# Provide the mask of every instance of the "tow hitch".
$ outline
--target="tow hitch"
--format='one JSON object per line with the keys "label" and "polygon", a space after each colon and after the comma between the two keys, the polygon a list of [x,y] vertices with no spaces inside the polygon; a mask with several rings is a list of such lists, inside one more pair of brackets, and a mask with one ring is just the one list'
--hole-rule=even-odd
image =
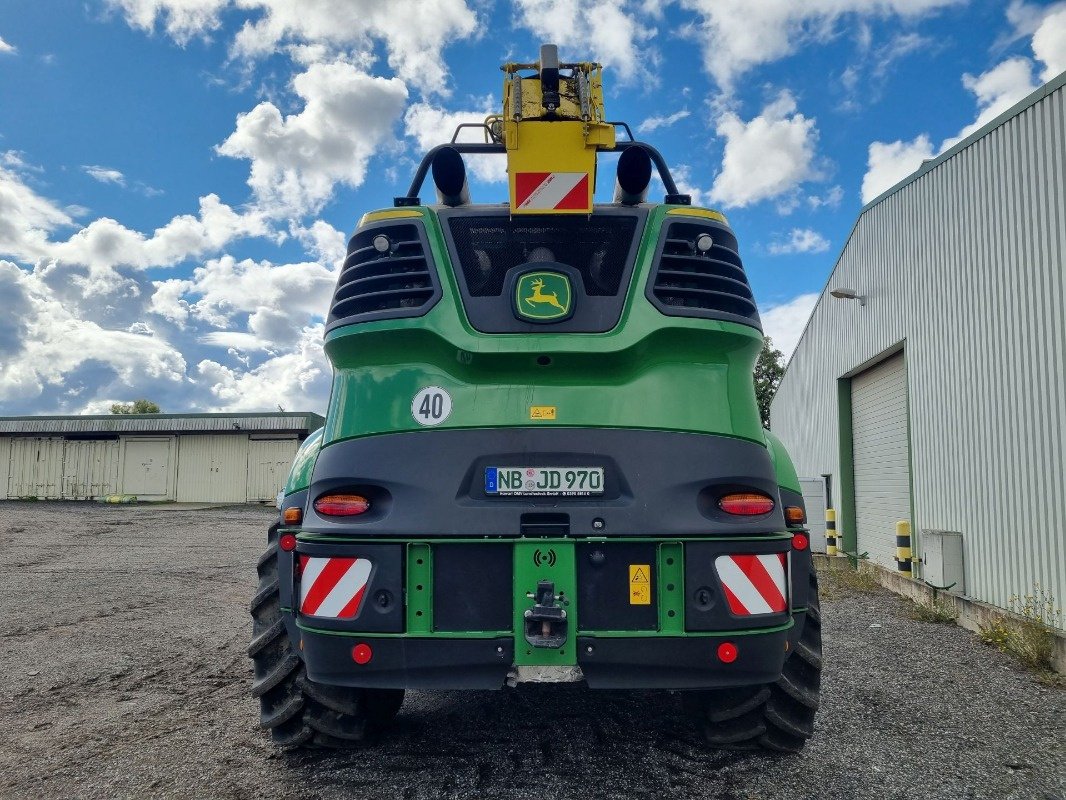
{"label": "tow hitch", "polygon": [[567,613],[564,607],[569,604],[563,593],[555,594],[554,583],[550,581],[539,581],[535,593],[527,593],[527,597],[535,600],[534,606],[524,612],[526,641],[536,648],[559,648],[565,643],[567,636]]}

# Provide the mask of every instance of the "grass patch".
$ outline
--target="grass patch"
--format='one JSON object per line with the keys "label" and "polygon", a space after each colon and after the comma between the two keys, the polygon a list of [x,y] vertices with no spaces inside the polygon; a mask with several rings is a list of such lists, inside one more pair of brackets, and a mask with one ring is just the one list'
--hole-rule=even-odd
{"label": "grass patch", "polygon": [[954,624],[958,618],[958,614],[952,601],[947,599],[934,598],[929,602],[921,602],[909,599],[908,615],[912,618],[919,621],[937,624]]}
{"label": "grass patch", "polygon": [[823,597],[832,600],[843,594],[856,593],[871,594],[884,589],[871,570],[854,569],[846,558],[830,562],[825,566],[819,568],[820,590]]}
{"label": "grass patch", "polygon": [[1012,656],[1023,666],[1035,673],[1039,680],[1045,684],[1062,687],[1066,685],[1066,677],[1056,673],[1053,668],[1055,645],[1054,628],[1062,624],[1063,610],[1057,606],[1051,592],[1035,584],[1034,593],[1019,597],[1015,596],[1010,599],[1008,608],[1016,617],[1010,621],[996,619],[980,628],[978,636],[985,644]]}

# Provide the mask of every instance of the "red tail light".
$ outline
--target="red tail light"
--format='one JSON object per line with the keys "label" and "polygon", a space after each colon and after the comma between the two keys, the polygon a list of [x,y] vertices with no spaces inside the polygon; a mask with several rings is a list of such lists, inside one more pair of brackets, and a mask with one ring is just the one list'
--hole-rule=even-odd
{"label": "red tail light", "polygon": [[320,514],[330,516],[353,516],[362,514],[370,509],[370,501],[359,495],[339,494],[337,495],[326,495],[319,498],[314,502],[314,508]]}
{"label": "red tail light", "polygon": [[717,657],[724,663],[731,663],[735,661],[738,655],[737,647],[732,642],[722,642],[717,649]]}
{"label": "red tail light", "polygon": [[774,508],[774,503],[772,499],[764,495],[753,493],[735,493],[720,498],[718,502],[719,507],[727,513],[737,515],[761,515],[771,512]]}
{"label": "red tail light", "polygon": [[805,550],[808,546],[809,542],[807,538],[804,534],[798,533],[792,537],[792,547],[796,550]]}
{"label": "red tail light", "polygon": [[365,643],[359,643],[352,648],[352,657],[354,662],[359,665],[365,665],[372,659],[373,655],[372,647]]}

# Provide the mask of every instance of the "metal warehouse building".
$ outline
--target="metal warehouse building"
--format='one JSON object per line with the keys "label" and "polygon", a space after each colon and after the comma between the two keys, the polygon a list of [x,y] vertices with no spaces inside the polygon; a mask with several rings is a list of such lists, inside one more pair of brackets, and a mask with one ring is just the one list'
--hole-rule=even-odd
{"label": "metal warehouse building", "polygon": [[917,578],[1001,608],[1041,587],[1061,606],[1066,598],[1066,124],[1066,75],[1062,75],[867,205],[856,222],[791,359],[772,406],[772,427],[789,449],[802,476],[819,481],[827,475],[845,549],[894,570],[896,520],[910,520],[914,532]]}
{"label": "metal warehouse building", "polygon": [[0,498],[87,499],[114,494],[136,495],[139,500],[245,503],[274,500],[284,483],[300,442],[323,425],[324,419],[315,413],[222,414],[0,417]]}

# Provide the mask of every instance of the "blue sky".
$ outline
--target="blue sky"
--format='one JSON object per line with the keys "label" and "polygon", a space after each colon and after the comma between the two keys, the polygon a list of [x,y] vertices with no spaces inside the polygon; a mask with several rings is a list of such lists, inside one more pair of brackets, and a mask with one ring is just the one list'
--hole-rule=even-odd
{"label": "blue sky", "polygon": [[[360,215],[404,192],[418,158],[463,119],[477,120],[499,106],[502,60],[536,60],[539,42],[556,41],[565,60],[593,58],[605,64],[609,117],[624,120],[665,154],[678,180],[700,203],[726,211],[737,232],[768,335],[790,352],[862,205],[1066,68],[1066,2],[961,0],[640,0],[619,2],[444,0],[8,0],[0,6],[0,356],[0,413],[91,413],[139,396],[153,398],[167,410],[324,410],[331,371],[321,352],[322,321],[346,239]],[[504,200],[502,162],[472,163],[474,200]],[[609,171],[603,172],[600,194],[610,191]]]}

